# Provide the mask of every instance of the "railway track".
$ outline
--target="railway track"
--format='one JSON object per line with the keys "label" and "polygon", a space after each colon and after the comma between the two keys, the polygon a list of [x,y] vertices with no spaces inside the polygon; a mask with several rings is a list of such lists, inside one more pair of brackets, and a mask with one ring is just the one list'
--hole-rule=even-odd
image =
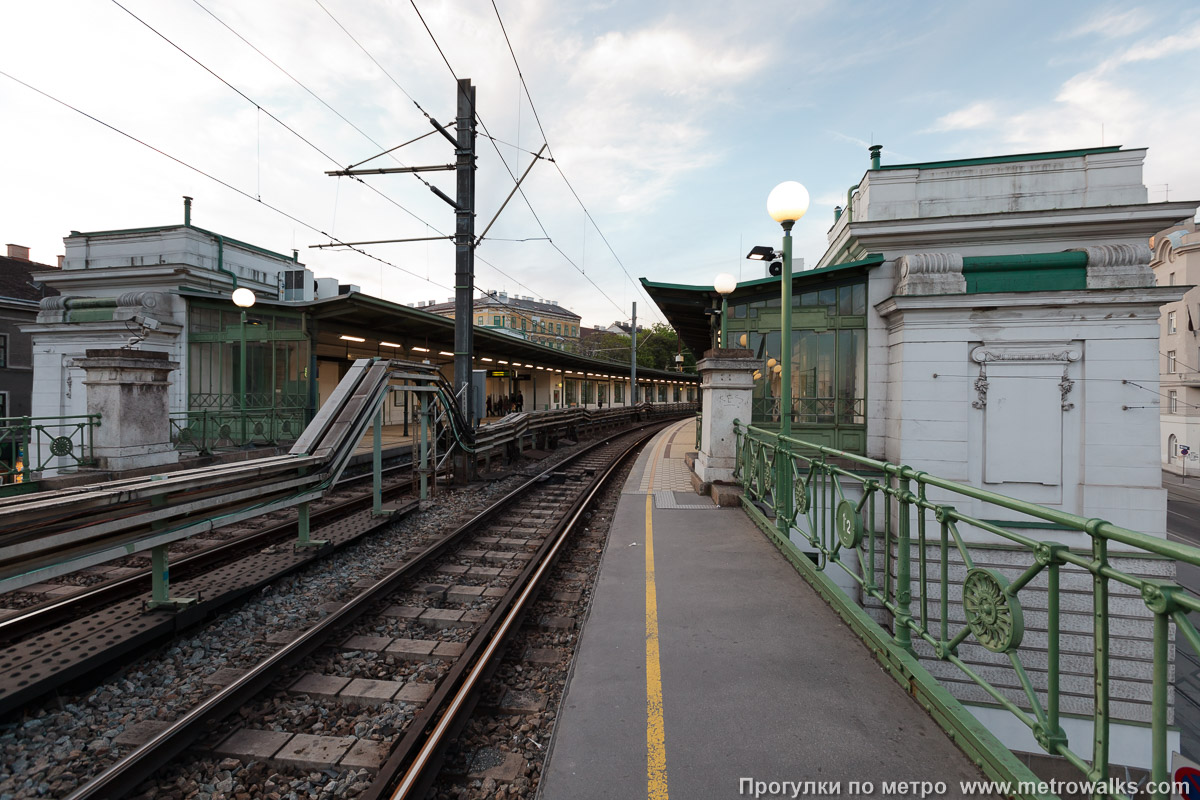
{"label": "railway track", "polygon": [[[207,753],[207,769],[221,776],[220,764],[266,761],[286,771],[327,770],[374,776],[363,797],[419,797],[430,786],[449,742],[462,726],[511,636],[516,633],[590,504],[608,480],[664,422],[609,436],[516,488],[445,536],[419,538],[407,556],[352,588],[311,627],[267,633],[282,645],[171,723],[158,723],[141,744],[69,795],[76,800],[125,796],[154,786],[146,782],[181,753]],[[323,722],[290,731],[280,720],[310,717],[315,703]],[[234,795],[233,778],[216,778]],[[386,718],[384,727],[371,721]]]}
{"label": "railway track", "polygon": [[[262,519],[256,527],[231,530],[227,540],[172,563],[176,591],[196,596],[198,603],[184,610],[147,612],[149,569],[88,588],[81,592],[26,611],[0,624],[0,715],[10,714],[25,705],[89,674],[110,670],[149,648],[218,613],[235,601],[381,528],[419,507],[415,499],[403,504],[391,516],[372,517],[373,493],[353,489],[360,479],[354,476],[345,482],[350,490],[315,507],[310,524],[317,537],[329,543],[320,548],[292,548],[298,530],[294,512],[278,512]],[[390,479],[384,484],[383,495],[388,501],[408,491],[411,485],[411,465],[401,463],[390,468]]]}
{"label": "railway track", "polygon": [[[31,603],[18,610],[9,605],[9,614],[0,619],[0,647],[12,645],[32,635],[116,602],[148,591],[151,577],[147,556],[140,555],[111,562],[103,568],[71,573],[48,583],[68,589],[80,587],[78,591]],[[285,518],[282,522],[267,518],[246,523],[236,528],[218,531],[198,549],[185,550],[182,546],[170,552],[173,579],[185,579],[219,567],[253,552],[296,537],[295,514],[281,513],[273,516]],[[327,520],[359,510],[372,502],[371,472],[341,477],[332,493],[314,505],[313,523],[318,526]],[[389,499],[406,492],[411,494],[414,481],[411,459],[383,467],[383,496]],[[12,595],[22,597],[30,594],[26,589],[0,594],[0,604]]]}

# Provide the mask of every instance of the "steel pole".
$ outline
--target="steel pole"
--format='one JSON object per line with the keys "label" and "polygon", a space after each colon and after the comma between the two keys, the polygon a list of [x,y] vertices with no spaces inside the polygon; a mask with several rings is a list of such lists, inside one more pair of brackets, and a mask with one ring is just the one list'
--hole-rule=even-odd
{"label": "steel pole", "polygon": [[728,309],[727,302],[727,296],[722,293],[721,298],[720,342],[719,345],[722,348],[728,348],[727,329],[727,313]]}
{"label": "steel pole", "polygon": [[239,405],[241,437],[241,445],[246,445],[246,422],[247,354],[246,328],[247,316],[246,312],[243,308],[240,315],[240,374]]}
{"label": "steel pole", "polygon": [[[783,247],[783,273],[781,277],[781,321],[780,344],[781,384],[781,398],[782,412],[780,433],[785,436],[790,435],[792,427],[791,340],[792,248],[791,229],[795,222],[789,220],[782,223],[784,228]],[[722,325],[724,325],[724,315],[722,315]]]}
{"label": "steel pole", "polygon": [[[474,249],[475,142],[475,89],[469,79],[460,79],[458,83],[457,102],[456,223],[455,324],[454,389],[456,397],[461,398],[463,415],[474,426],[473,416],[470,411],[471,395],[473,340]],[[460,449],[455,458],[454,472],[456,482],[461,484],[470,480],[473,463],[469,453]]]}
{"label": "steel pole", "polygon": [[632,344],[631,359],[631,404],[636,405],[637,401],[637,345],[636,302],[632,302],[632,308],[631,331]]}

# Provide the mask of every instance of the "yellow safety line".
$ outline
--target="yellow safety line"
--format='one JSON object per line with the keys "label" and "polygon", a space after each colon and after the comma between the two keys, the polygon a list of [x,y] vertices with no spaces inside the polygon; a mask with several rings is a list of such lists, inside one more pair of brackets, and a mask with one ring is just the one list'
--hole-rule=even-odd
{"label": "yellow safety line", "polygon": [[653,542],[652,514],[654,494],[654,478],[659,457],[668,438],[664,433],[651,456],[645,511],[646,597],[646,669],[647,691],[647,757],[648,799],[653,800],[668,800],[668,787],[665,744],[665,730],[662,693]]}

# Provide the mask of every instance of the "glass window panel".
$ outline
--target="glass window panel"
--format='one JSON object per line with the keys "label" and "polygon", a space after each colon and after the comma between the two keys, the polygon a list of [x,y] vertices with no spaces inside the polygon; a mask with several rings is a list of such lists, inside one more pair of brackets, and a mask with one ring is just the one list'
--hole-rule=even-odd
{"label": "glass window panel", "polygon": [[838,365],[837,412],[839,422],[861,424],[865,423],[866,361],[865,352],[866,334],[864,330],[838,330]]}
{"label": "glass window panel", "polygon": [[837,294],[836,289],[832,288],[820,290],[818,297],[818,305],[825,306],[836,306]]}
{"label": "glass window panel", "polygon": [[801,306],[817,306],[818,293],[814,291],[805,292],[800,295],[801,299]]}
{"label": "glass window panel", "polygon": [[850,315],[852,312],[852,287],[847,285],[838,288],[838,309],[837,313],[841,315]]}
{"label": "glass window panel", "polygon": [[191,307],[189,314],[189,325],[191,332],[200,333],[214,333],[219,330],[220,312],[216,309],[200,307]]}
{"label": "glass window panel", "polygon": [[777,308],[781,307],[781,297],[776,297],[766,300],[766,308]]}
{"label": "glass window panel", "polygon": [[861,283],[853,285],[852,290],[852,296],[851,313],[855,315],[862,315],[866,313],[866,285]]}
{"label": "glass window panel", "polygon": [[732,318],[737,319],[745,319],[747,315],[747,307],[743,304],[739,304],[732,307]]}

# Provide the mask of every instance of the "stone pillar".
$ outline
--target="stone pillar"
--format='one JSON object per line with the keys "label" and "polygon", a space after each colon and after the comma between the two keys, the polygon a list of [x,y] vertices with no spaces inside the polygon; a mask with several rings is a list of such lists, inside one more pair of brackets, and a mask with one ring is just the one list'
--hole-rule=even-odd
{"label": "stone pillar", "polygon": [[168,360],[167,353],[125,349],[87,349],[85,358],[75,360],[74,365],[84,370],[88,414],[100,414],[100,425],[94,430],[93,453],[99,469],[119,471],[158,466],[178,462],[178,453],[171,444],[168,404],[169,374],[180,366],[178,362]]}
{"label": "stone pillar", "polygon": [[754,358],[751,349],[710,349],[696,365],[701,378],[701,446],[696,462],[696,476],[706,483],[718,481],[732,482],[737,455],[733,422],[736,418],[744,424],[750,424],[752,410],[753,372],[762,362]]}

